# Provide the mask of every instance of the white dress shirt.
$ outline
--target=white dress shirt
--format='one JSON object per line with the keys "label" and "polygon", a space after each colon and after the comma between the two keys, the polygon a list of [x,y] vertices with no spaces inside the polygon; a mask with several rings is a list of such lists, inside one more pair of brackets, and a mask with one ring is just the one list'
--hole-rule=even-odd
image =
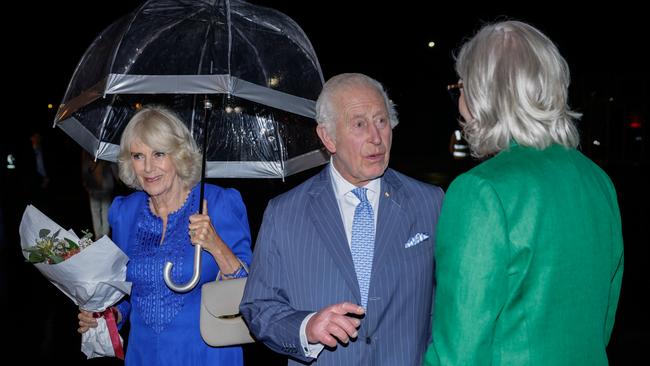
{"label": "white dress shirt", "polygon": [[[350,248],[351,246],[352,227],[355,210],[360,201],[352,191],[356,186],[345,180],[331,163],[330,174],[332,178],[332,184],[334,192],[343,221],[345,231]],[[377,216],[377,212],[379,200],[380,185],[381,179],[377,178],[367,183],[364,187],[367,188],[367,197],[372,207],[373,211],[374,224],[376,230]]]}

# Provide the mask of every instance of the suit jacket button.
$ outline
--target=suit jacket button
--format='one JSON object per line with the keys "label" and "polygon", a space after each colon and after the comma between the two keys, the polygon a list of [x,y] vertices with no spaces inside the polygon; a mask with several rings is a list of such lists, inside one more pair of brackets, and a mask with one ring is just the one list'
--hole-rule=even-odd
{"label": "suit jacket button", "polygon": [[372,342],[372,338],[370,337],[366,337],[366,344],[371,344]]}

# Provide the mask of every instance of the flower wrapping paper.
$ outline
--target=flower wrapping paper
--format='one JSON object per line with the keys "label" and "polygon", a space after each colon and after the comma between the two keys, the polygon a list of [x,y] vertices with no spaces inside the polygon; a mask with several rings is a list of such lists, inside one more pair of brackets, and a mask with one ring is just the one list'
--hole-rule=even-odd
{"label": "flower wrapping paper", "polygon": [[[101,312],[118,302],[122,297],[130,293],[131,283],[126,281],[126,266],[128,259],[126,254],[105,235],[88,247],[59,264],[34,263],[35,267],[53,284],[82,309],[93,312]],[[48,229],[54,232],[60,229],[59,237],[68,238],[78,243],[79,239],[72,230],[65,230],[32,205],[28,205],[23,215],[19,229],[24,256],[27,260],[28,253],[23,250],[36,244],[41,229]],[[88,358],[107,356],[114,356],[105,321],[99,321],[99,326],[83,333],[81,349]]]}

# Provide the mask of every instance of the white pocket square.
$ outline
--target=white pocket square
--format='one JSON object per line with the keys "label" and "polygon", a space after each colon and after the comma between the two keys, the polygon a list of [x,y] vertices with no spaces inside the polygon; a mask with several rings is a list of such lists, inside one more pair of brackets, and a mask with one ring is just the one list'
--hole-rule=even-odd
{"label": "white pocket square", "polygon": [[417,233],[406,242],[404,246],[405,248],[409,248],[416,245],[429,238],[429,235],[425,233]]}

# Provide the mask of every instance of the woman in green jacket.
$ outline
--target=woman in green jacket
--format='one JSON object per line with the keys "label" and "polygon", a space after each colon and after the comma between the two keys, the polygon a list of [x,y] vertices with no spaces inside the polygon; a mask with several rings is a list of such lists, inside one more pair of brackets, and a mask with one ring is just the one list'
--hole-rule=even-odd
{"label": "woman in green jacket", "polygon": [[615,190],[607,174],[576,149],[580,139],[573,121],[580,116],[569,109],[567,99],[570,78],[567,64],[551,40],[532,26],[515,20],[486,25],[462,47],[456,62],[460,91],[459,108],[464,120],[463,131],[473,156],[489,159],[454,180],[447,191],[438,225],[436,249],[436,287],[432,339],[425,356],[425,365],[604,365],[608,363],[606,351],[614,321],[623,271],[623,247],[620,217]]}

